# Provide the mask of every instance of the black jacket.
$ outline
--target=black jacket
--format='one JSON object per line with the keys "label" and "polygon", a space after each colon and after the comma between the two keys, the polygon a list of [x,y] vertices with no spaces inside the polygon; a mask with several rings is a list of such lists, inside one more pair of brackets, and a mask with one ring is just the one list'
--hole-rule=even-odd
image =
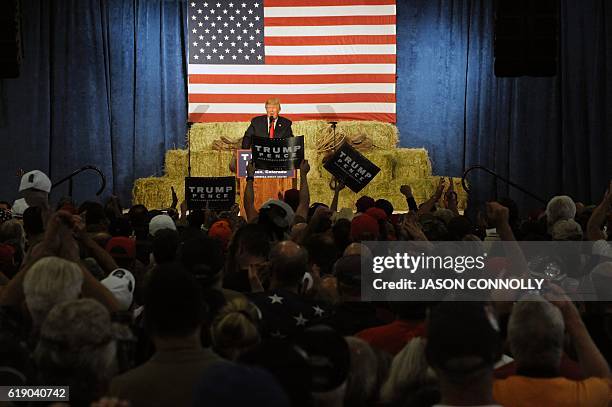
{"label": "black jacket", "polygon": [[[258,116],[252,119],[250,125],[246,131],[242,140],[242,149],[250,149],[251,147],[253,137],[268,137],[268,123],[266,114],[261,116]],[[274,138],[284,138],[293,137],[292,129],[291,127],[292,123],[289,119],[279,116],[278,116],[274,131]]]}

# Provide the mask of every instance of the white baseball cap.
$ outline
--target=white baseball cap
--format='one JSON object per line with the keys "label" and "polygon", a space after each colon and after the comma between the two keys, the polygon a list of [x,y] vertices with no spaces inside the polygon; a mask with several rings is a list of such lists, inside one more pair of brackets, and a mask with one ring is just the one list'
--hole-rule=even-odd
{"label": "white baseball cap", "polygon": [[282,227],[289,227],[292,225],[294,218],[294,212],[290,205],[285,202],[281,200],[271,199],[262,204],[261,209],[268,209],[274,206],[278,207],[284,211],[284,216],[277,218],[273,219],[273,221],[277,226]]}
{"label": "white baseball cap", "polygon": [[19,199],[15,200],[12,206],[12,211],[13,217],[18,218],[22,218],[25,211],[29,206],[26,201],[24,197]]}
{"label": "white baseball cap", "polygon": [[122,268],[117,268],[104,279],[100,282],[108,288],[118,301],[121,307],[121,311],[125,311],[129,309],[132,303],[135,286],[135,278],[131,272]]}
{"label": "white baseball cap", "polygon": [[49,193],[51,189],[52,184],[49,178],[46,174],[39,170],[34,170],[27,173],[22,176],[19,188],[19,192],[23,191],[27,189],[35,189],[43,191]]}
{"label": "white baseball cap", "polygon": [[154,236],[159,230],[166,229],[170,229],[176,231],[177,229],[175,224],[171,217],[165,214],[161,214],[152,218],[149,224],[149,235]]}

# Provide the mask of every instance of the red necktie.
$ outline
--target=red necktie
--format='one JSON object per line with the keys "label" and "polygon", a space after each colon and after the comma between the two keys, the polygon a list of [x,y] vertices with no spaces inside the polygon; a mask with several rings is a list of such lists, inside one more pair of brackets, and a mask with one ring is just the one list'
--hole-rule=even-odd
{"label": "red necktie", "polygon": [[274,138],[274,123],[275,119],[274,117],[270,117],[270,121],[269,136],[270,139]]}

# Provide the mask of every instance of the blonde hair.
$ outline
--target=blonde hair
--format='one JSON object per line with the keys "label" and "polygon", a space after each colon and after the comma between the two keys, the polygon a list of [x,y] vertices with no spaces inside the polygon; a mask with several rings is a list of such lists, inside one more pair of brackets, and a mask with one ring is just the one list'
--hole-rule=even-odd
{"label": "blonde hair", "polygon": [[279,106],[280,108],[280,101],[278,98],[274,97],[266,100],[265,104],[266,106],[268,105]]}
{"label": "blonde hair", "polygon": [[258,322],[260,318],[260,313],[256,306],[244,298],[236,298],[231,301],[222,308],[218,315],[214,320],[211,327],[211,336],[213,347],[217,353],[231,360],[235,360],[244,352],[259,344],[261,339],[258,326]]}
{"label": "blonde hair", "polygon": [[24,278],[23,287],[26,303],[31,316],[34,327],[40,327],[44,321],[47,315],[55,305],[65,301],[75,300],[80,296],[83,282],[83,275],[82,271],[76,263],[57,257],[50,256],[38,260],[27,272]]}
{"label": "blonde hair", "polygon": [[413,391],[424,385],[435,384],[437,380],[435,373],[432,368],[428,365],[425,354],[425,350],[426,342],[424,338],[416,337],[409,341],[405,346],[393,359],[388,377],[381,390],[381,401],[391,403],[400,400],[408,394],[408,392]]}
{"label": "blonde hair", "polygon": [[16,244],[18,244],[22,251],[25,249],[26,239],[26,235],[22,223],[16,219],[12,219],[5,222],[0,225],[0,241],[5,242],[10,242]]}

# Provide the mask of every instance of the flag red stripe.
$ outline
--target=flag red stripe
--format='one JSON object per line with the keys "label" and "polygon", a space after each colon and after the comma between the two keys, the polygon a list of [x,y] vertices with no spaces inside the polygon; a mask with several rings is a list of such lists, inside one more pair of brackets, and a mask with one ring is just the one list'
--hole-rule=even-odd
{"label": "flag red stripe", "polygon": [[381,16],[325,16],[303,17],[264,17],[264,25],[270,27],[287,26],[325,26],[348,25],[394,25],[396,22],[396,15],[383,15]]}
{"label": "flag red stripe", "polygon": [[264,43],[268,46],[301,46],[324,45],[342,45],[365,44],[396,44],[396,35],[353,35],[351,36],[323,36],[301,37],[265,37]]}
{"label": "flag red stripe", "polygon": [[[396,114],[388,113],[373,113],[368,112],[364,113],[346,113],[327,116],[323,114],[292,114],[282,115],[293,121],[308,120],[370,120],[394,123],[396,122]],[[239,113],[234,114],[220,113],[216,114],[210,113],[193,113],[189,115],[189,122],[248,122],[257,114]]]}
{"label": "flag red stripe", "polygon": [[396,95],[392,93],[353,93],[351,94],[301,94],[289,95],[261,94],[189,94],[188,99],[189,103],[234,103],[238,104],[251,103],[261,103],[263,107],[264,101],[270,98],[276,97],[280,98],[281,104],[304,103],[322,104],[325,103],[361,103],[365,102],[376,103],[396,103]]}
{"label": "flag red stripe", "polygon": [[349,64],[378,63],[382,64],[387,63],[396,63],[396,55],[378,54],[366,54],[362,55],[332,55],[310,56],[266,56],[266,65],[306,65],[329,64]]}
{"label": "flag red stripe", "polygon": [[383,5],[395,5],[397,0],[265,0],[265,7],[293,7],[338,6]]}
{"label": "flag red stripe", "polygon": [[348,74],[294,75],[235,75],[193,74],[189,76],[189,83],[196,84],[318,84],[363,83],[395,83],[395,74]]}

